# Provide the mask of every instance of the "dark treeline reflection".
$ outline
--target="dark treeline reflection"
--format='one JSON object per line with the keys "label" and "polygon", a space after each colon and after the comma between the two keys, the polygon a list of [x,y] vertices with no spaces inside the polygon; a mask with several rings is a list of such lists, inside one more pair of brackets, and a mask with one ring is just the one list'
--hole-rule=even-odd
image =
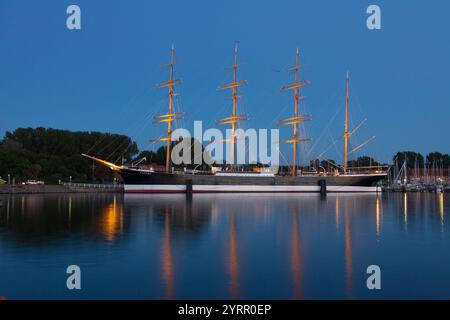
{"label": "dark treeline reflection", "polygon": [[0,211],[0,236],[6,241],[13,241],[33,243],[41,245],[73,236],[78,236],[93,240],[119,241],[124,240],[124,236],[134,231],[129,228],[135,228],[141,222],[138,218],[140,213],[145,213],[163,232],[167,227],[176,235],[186,233],[197,233],[210,218],[211,212],[211,207],[209,203],[201,202],[194,202],[184,196],[167,196],[163,195],[139,196],[116,194],[59,194],[47,195],[37,194],[35,195],[10,195],[2,198],[4,204]]}
{"label": "dark treeline reflection", "polygon": [[35,195],[11,195],[3,199],[3,207],[0,211],[0,225],[2,241],[14,241],[26,243],[31,246],[34,244],[39,246],[56,242],[71,237],[79,237],[83,240],[104,241],[114,241],[121,240],[125,229],[129,228],[129,217],[124,216],[123,196],[118,194],[61,194],[43,195],[37,194]]}

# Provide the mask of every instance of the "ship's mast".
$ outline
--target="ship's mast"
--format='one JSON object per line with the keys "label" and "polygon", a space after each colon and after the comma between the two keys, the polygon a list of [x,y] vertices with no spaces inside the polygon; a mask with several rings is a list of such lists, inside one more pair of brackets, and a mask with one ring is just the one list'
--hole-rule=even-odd
{"label": "ship's mast", "polygon": [[279,120],[278,125],[293,125],[293,135],[292,139],[280,141],[283,143],[288,143],[292,144],[292,176],[297,176],[297,143],[307,141],[310,139],[300,139],[298,133],[298,124],[302,122],[310,120],[310,115],[299,115],[299,100],[304,98],[300,93],[300,88],[308,83],[306,80],[299,82],[298,71],[301,66],[299,63],[299,51],[297,47],[295,65],[287,71],[294,72],[294,83],[288,85],[281,88],[282,91],[293,90],[294,94],[294,113],[293,117],[286,118]]}
{"label": "ship's mast", "polygon": [[346,98],[345,111],[344,132],[344,174],[346,174],[348,170],[348,154],[349,138],[350,134],[349,129],[349,82],[349,75],[347,71],[346,78]]}
{"label": "ship's mast", "polygon": [[226,142],[230,142],[230,165],[232,171],[234,167],[234,154],[236,138],[236,133],[235,135],[236,127],[236,123],[247,120],[247,116],[242,114],[237,114],[237,101],[239,98],[237,91],[237,88],[247,83],[246,80],[237,80],[238,58],[238,48],[236,43],[234,54],[234,63],[232,67],[233,73],[233,82],[219,87],[219,90],[231,89],[232,93],[232,116],[228,117],[217,119],[217,124],[231,124],[231,139],[225,139]]}
{"label": "ship's mast", "polygon": [[157,88],[161,88],[168,87],[168,113],[157,116],[154,117],[154,123],[167,123],[167,136],[151,140],[152,141],[166,141],[166,172],[170,172],[170,154],[172,127],[172,122],[181,118],[181,113],[177,112],[173,112],[173,98],[177,95],[174,91],[175,87],[180,81],[179,79],[174,79],[174,47],[172,44],[170,61],[169,66],[170,72],[169,76],[169,80],[165,82],[157,84]]}

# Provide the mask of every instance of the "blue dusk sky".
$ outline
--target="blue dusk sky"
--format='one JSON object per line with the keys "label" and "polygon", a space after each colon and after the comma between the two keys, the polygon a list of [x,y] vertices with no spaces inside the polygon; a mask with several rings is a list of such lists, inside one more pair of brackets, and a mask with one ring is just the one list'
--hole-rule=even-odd
{"label": "blue dusk sky", "polygon": [[[170,46],[175,43],[176,73],[182,80],[176,105],[178,109],[186,113],[181,126],[191,129],[194,120],[203,120],[204,128],[215,126],[214,118],[230,115],[230,93],[216,90],[218,86],[231,81],[231,73],[223,68],[232,64],[234,42],[239,41],[240,78],[248,80],[248,85],[242,88],[239,109],[251,118],[242,128],[276,128],[276,119],[292,115],[292,95],[278,89],[293,80],[285,70],[294,63],[295,49],[299,48],[303,65],[300,77],[311,82],[303,91],[306,98],[301,108],[314,118],[304,129],[311,140],[302,150],[309,150],[309,157],[327,150],[326,157],[341,161],[345,79],[345,72],[350,71],[350,94],[351,122],[354,127],[366,117],[368,122],[351,138],[353,147],[375,134],[376,138],[353,156],[368,154],[382,161],[389,161],[397,150],[405,150],[450,152],[448,129],[450,117],[450,0],[422,1],[335,1],[236,1],[232,0],[200,1],[100,1],[74,0],[44,1],[0,0],[0,135],[19,127],[49,127],[81,131],[99,131],[126,134],[136,141],[140,149],[156,149],[160,144],[149,143],[150,139],[164,134],[164,125],[151,125],[151,116],[166,111],[167,91],[155,88],[155,84],[167,80],[169,70],[160,67],[169,61]],[[66,26],[66,9],[71,3],[81,7],[81,30],[68,30]],[[366,9],[371,3],[381,7],[381,30],[369,30],[366,26]],[[281,127],[280,138],[288,138],[290,129]]]}

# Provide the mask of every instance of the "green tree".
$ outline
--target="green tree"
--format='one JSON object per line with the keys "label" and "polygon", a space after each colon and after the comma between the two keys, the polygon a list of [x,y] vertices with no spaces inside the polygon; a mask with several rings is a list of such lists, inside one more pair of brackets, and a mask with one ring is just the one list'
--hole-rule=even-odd
{"label": "green tree", "polygon": [[443,154],[439,152],[430,152],[426,157],[427,166],[432,166],[433,164],[437,166],[441,166],[445,168],[448,168],[450,165],[450,156],[447,154]]}
{"label": "green tree", "polygon": [[336,161],[331,159],[325,159],[320,162],[320,166],[322,167],[328,172],[334,171],[337,168]]}
{"label": "green tree", "polygon": [[393,158],[393,164],[397,163],[398,166],[401,166],[406,159],[406,164],[408,168],[413,168],[417,165],[420,169],[424,167],[424,157],[419,153],[412,151],[400,151],[402,152],[397,152],[397,153]]}
{"label": "green tree", "polygon": [[40,127],[38,128],[19,128],[11,132],[7,132],[0,144],[0,175],[5,176],[9,174],[18,182],[33,179],[43,180],[47,183],[56,183],[60,180],[68,180],[71,175],[73,181],[84,181],[97,180],[104,181],[113,179],[113,173],[94,166],[93,170],[92,162],[81,156],[82,153],[87,153],[112,162],[121,162],[122,158],[126,161],[131,160],[138,151],[136,143],[126,136],[116,134],[93,132],[76,132]]}
{"label": "green tree", "polygon": [[356,160],[352,160],[348,161],[348,166],[349,168],[354,167],[362,167],[377,166],[381,164],[371,157],[367,156],[360,156],[362,157],[358,157]]}

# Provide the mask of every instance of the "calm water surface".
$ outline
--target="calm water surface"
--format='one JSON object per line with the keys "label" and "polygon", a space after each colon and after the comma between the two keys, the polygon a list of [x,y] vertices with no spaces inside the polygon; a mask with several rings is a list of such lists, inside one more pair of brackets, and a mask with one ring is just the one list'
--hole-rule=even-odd
{"label": "calm water surface", "polygon": [[[10,299],[94,299],[173,299],[313,299],[450,298],[450,194],[327,195],[326,199],[314,194],[300,195],[194,195],[191,201],[183,195],[162,195],[66,194],[50,195],[3,196],[3,206],[0,210],[0,295]],[[377,292],[366,289],[366,267],[372,264],[380,265],[382,274],[382,289]],[[66,288],[66,267],[73,264],[80,265],[82,276],[82,289],[70,291]]]}

